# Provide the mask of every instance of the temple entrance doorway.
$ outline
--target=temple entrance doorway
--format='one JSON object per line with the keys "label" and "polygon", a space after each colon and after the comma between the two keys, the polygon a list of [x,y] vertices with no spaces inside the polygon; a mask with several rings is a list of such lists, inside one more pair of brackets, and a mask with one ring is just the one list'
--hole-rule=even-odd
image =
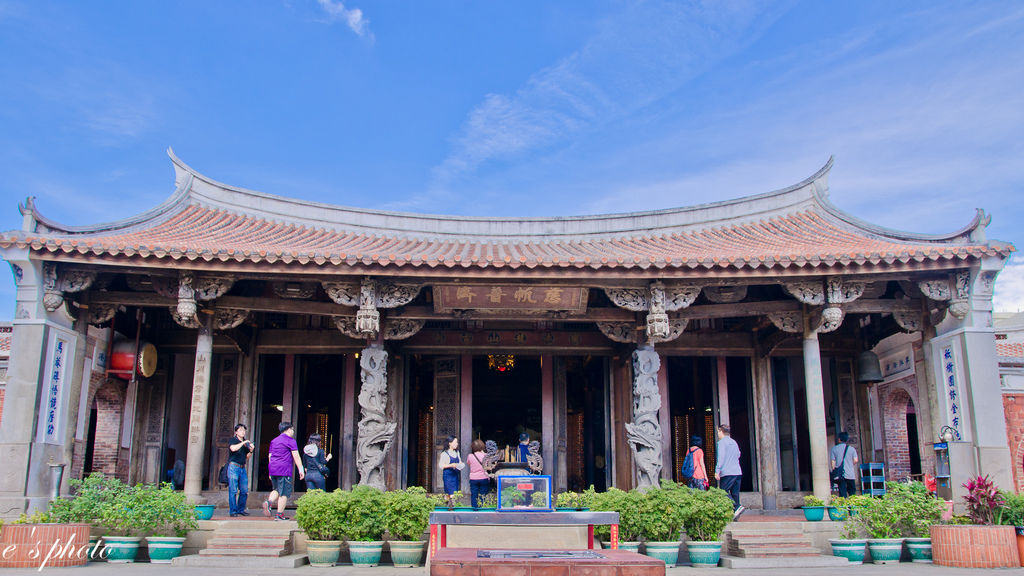
{"label": "temple entrance doorway", "polygon": [[[329,473],[326,478],[326,489],[330,490],[340,487],[341,437],[342,424],[341,419],[344,360],[344,355],[303,355],[298,357],[298,400],[296,404],[296,417],[294,422],[296,433],[295,438],[301,452],[310,436],[315,433],[322,437],[322,449],[334,457],[328,463]],[[306,485],[296,485],[296,490],[304,490]]]}
{"label": "temple entrance doorway", "polygon": [[[607,432],[608,358],[587,356],[565,357],[566,395],[566,409],[565,422],[566,486],[568,490],[581,491],[593,486],[597,491],[606,491],[608,486],[610,470],[607,451],[608,441]],[[555,395],[559,396],[557,375]]]}
{"label": "temple entrance doorway", "polygon": [[[500,450],[508,448],[511,454],[517,449],[520,433],[527,433],[532,440],[540,441],[543,446],[542,429],[542,390],[540,358],[507,354],[480,355],[473,358],[472,415],[473,439],[495,440]],[[461,452],[468,455],[470,447],[463,447]]]}

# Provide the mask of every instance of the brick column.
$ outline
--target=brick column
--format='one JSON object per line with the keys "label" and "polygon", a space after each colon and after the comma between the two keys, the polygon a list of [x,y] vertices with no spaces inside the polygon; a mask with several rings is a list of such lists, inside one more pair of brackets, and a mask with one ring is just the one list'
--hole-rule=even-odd
{"label": "brick column", "polygon": [[209,409],[209,396],[212,361],[212,315],[201,314],[199,319],[201,323],[198,334],[189,427],[189,440],[186,456],[184,493],[192,502],[201,502],[203,466],[206,449],[205,443],[207,422]]}

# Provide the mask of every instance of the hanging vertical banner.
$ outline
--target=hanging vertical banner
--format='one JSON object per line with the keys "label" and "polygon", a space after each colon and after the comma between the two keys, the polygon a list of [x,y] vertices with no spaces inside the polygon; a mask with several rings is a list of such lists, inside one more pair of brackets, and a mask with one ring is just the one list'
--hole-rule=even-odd
{"label": "hanging vertical banner", "polygon": [[959,387],[956,355],[952,344],[947,344],[942,349],[942,370],[945,396],[947,397],[948,417],[949,426],[953,429],[956,440],[962,440],[962,400]]}
{"label": "hanging vertical banner", "polygon": [[64,405],[67,394],[66,380],[73,365],[74,349],[74,338],[54,331],[50,339],[47,364],[43,382],[44,387],[43,400],[40,404],[40,412],[38,436],[41,443],[62,444],[61,437],[65,423],[64,410]]}

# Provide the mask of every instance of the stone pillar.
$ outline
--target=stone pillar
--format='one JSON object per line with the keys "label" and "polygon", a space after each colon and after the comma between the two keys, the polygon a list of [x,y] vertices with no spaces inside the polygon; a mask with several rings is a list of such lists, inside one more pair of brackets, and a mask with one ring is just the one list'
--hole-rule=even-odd
{"label": "stone pillar", "polygon": [[831,492],[831,484],[829,474],[829,452],[827,435],[820,350],[817,330],[809,328],[808,319],[805,314],[805,325],[803,339],[803,355],[805,375],[805,390],[808,424],[808,432],[811,455],[812,486],[814,495],[827,502]]}
{"label": "stone pillar", "polygon": [[658,383],[658,389],[661,399],[658,419],[661,428],[662,450],[662,459],[663,465],[661,477],[667,480],[673,480],[674,461],[672,451],[670,398],[669,393],[667,362],[661,365],[657,373]]}
{"label": "stone pillar", "polygon": [[460,410],[459,441],[459,452],[463,463],[467,463],[466,467],[460,475],[460,490],[465,494],[470,494],[469,476],[468,469],[468,461],[472,439],[472,422],[473,418],[472,407],[472,389],[473,381],[472,358],[472,354],[463,354],[460,358]]}
{"label": "stone pillar", "polygon": [[762,498],[762,505],[765,510],[777,510],[776,500],[780,484],[780,475],[778,455],[778,433],[775,415],[774,389],[771,373],[771,358],[762,357],[758,350],[752,361],[752,366],[754,389],[754,410],[756,431],[754,437],[758,447],[758,485]]}
{"label": "stone pillar", "polygon": [[660,359],[657,352],[650,346],[643,346],[634,351],[633,356],[634,377],[633,386],[633,422],[625,424],[627,440],[634,457],[637,487],[639,491],[658,486],[663,466],[662,451],[662,433],[658,415],[661,404],[661,396],[658,389],[657,375],[660,368]]}
{"label": "stone pillar", "polygon": [[541,355],[541,399],[542,403],[541,410],[541,434],[542,438],[541,449],[544,465],[543,474],[554,476],[555,463],[554,452],[555,443],[553,373],[553,361],[551,355]]}
{"label": "stone pillar", "polygon": [[212,333],[212,315],[202,314],[196,316],[200,323],[197,340],[189,428],[189,439],[186,454],[184,491],[187,498],[194,502],[201,502],[203,464],[206,452],[206,433],[209,408],[209,396],[213,354],[212,349],[213,340]]}
{"label": "stone pillar", "polygon": [[359,484],[386,490],[384,474],[384,462],[393,441],[396,424],[387,420],[386,412],[387,400],[387,352],[378,344],[366,348],[361,352],[360,361],[362,386],[359,393],[358,400],[361,410],[361,416],[358,426],[358,437],[356,445],[356,464],[359,474]]}
{"label": "stone pillar", "polygon": [[353,484],[358,481],[355,465],[355,456],[354,452],[355,440],[355,405],[357,392],[356,377],[356,367],[358,363],[357,355],[346,354],[344,362],[343,393],[342,437],[341,454],[342,459],[341,466],[341,487],[345,490],[350,490]]}
{"label": "stone pillar", "polygon": [[727,367],[727,361],[726,357],[721,356],[716,358],[716,363],[718,402],[718,416],[720,425],[730,425],[729,397],[728,392]]}

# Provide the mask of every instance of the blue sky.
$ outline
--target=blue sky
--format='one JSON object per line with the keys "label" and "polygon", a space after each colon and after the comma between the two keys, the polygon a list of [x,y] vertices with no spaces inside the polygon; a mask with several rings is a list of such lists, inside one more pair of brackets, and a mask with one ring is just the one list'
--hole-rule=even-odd
{"label": "blue sky", "polygon": [[[162,202],[174,190],[167,146],[194,168],[221,182],[287,196],[360,207],[476,215],[565,215],[654,209],[714,201],[773,190],[800,181],[836,156],[830,184],[833,203],[854,215],[885,226],[932,234],[957,230],[981,207],[993,215],[988,237],[1020,244],[1024,164],[1024,5],[1018,2],[703,2],[383,2],[300,0],[249,2],[54,2],[0,0],[0,228],[19,228],[18,202],[35,195],[42,214],[66,224],[90,224],[131,216]],[[1010,265],[997,284],[997,306],[1014,310],[1024,308],[1024,266]],[[13,314],[13,281],[5,273],[0,281],[0,318]]]}

